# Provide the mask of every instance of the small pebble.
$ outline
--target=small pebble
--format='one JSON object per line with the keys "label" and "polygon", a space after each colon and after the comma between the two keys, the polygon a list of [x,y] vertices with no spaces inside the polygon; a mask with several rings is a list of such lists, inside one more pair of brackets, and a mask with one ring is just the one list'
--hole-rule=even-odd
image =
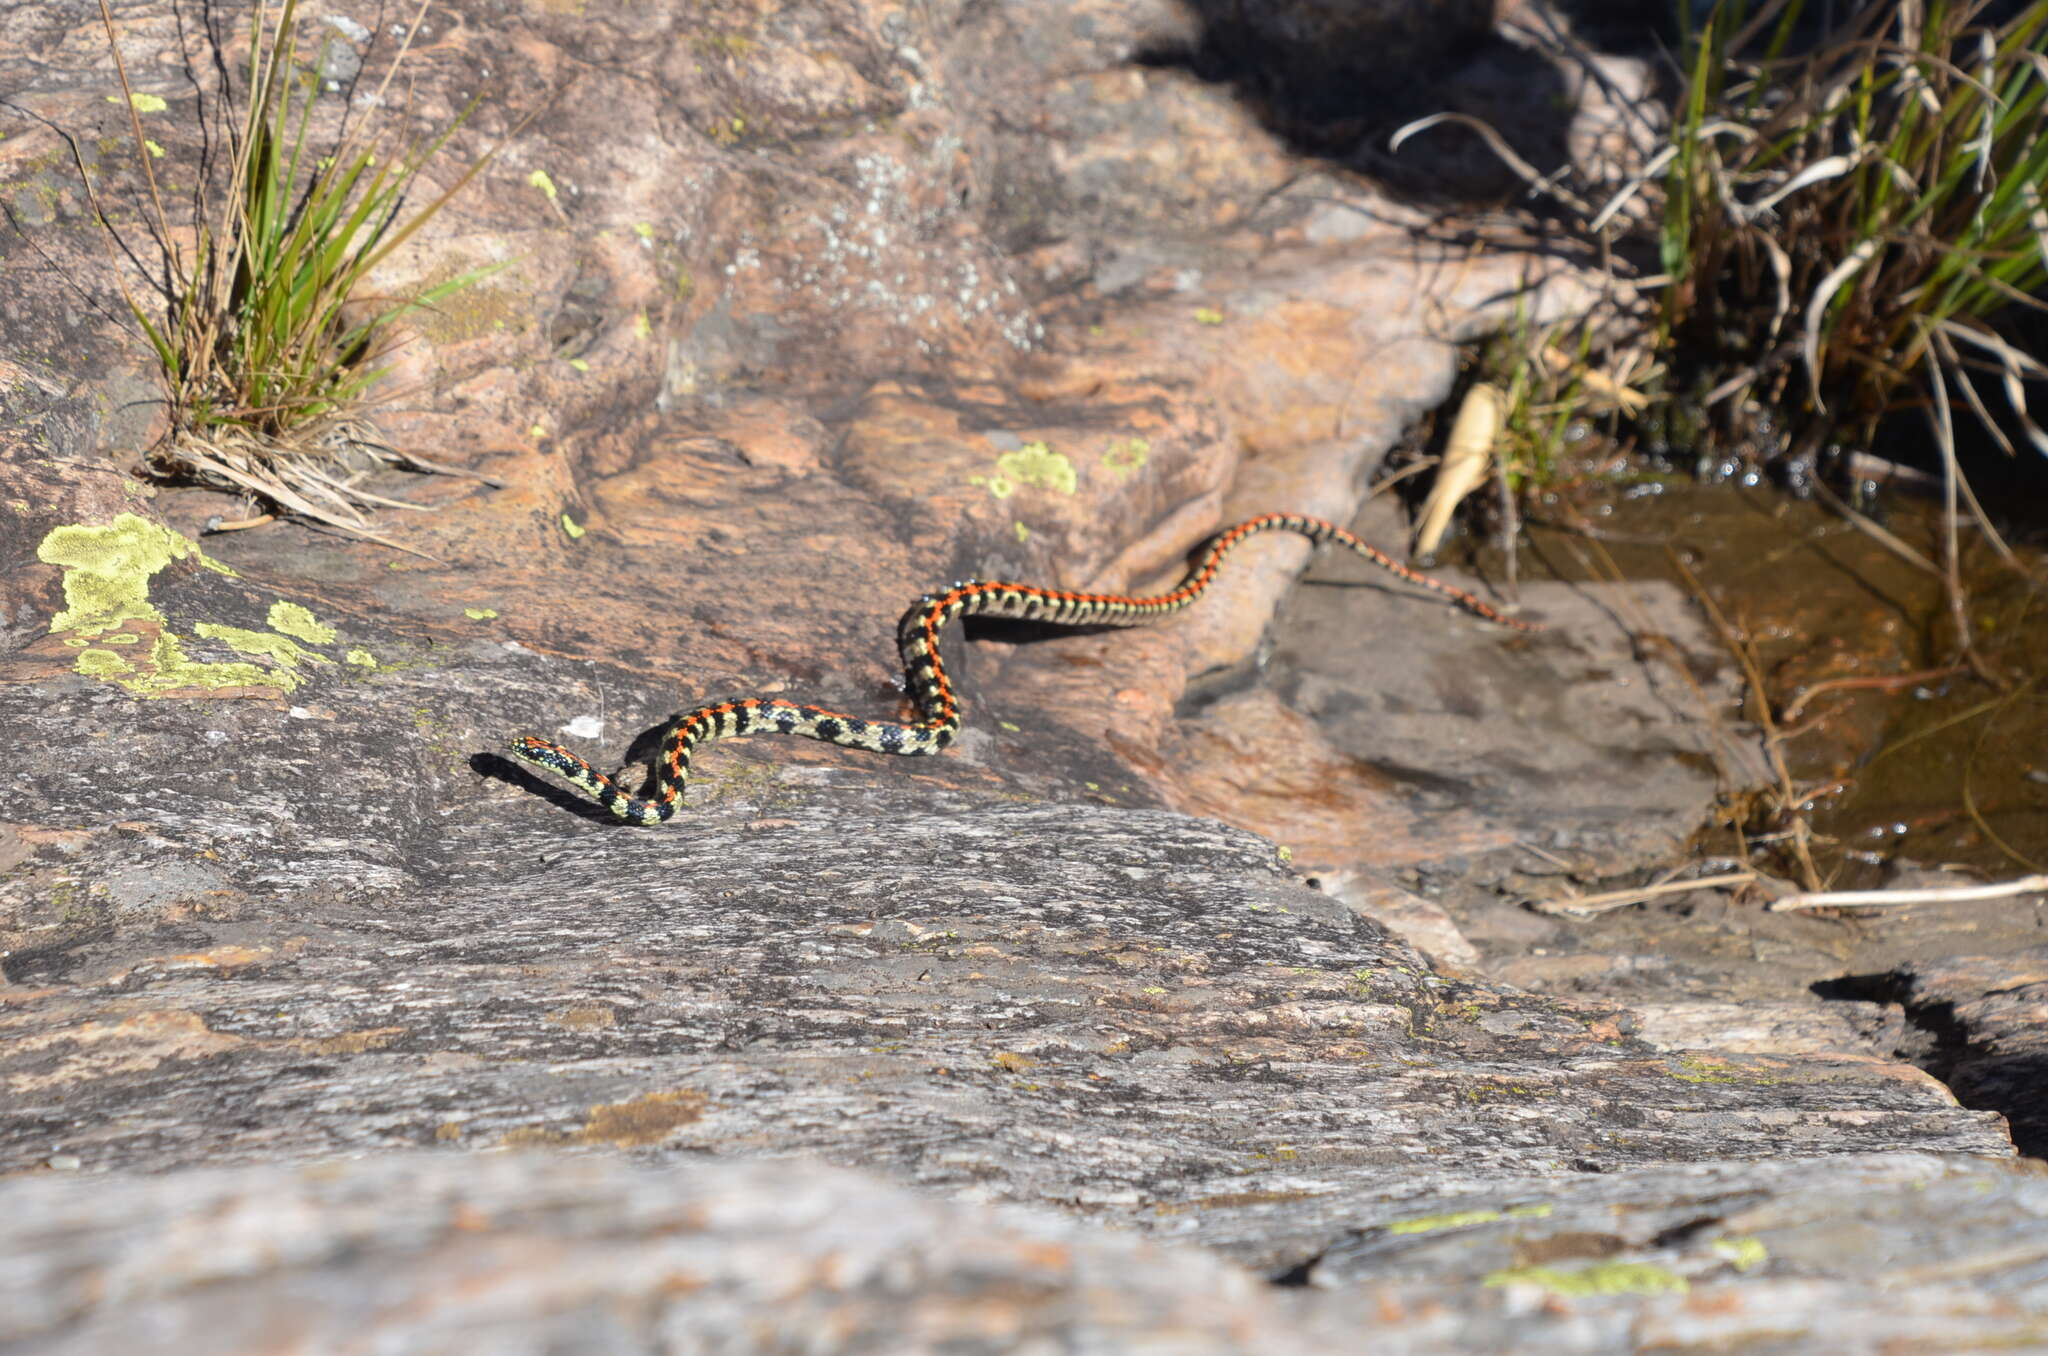
{"label": "small pebble", "polygon": [[47,1160],[47,1165],[51,1170],[71,1172],[79,1170],[82,1166],[82,1159],[72,1155],[54,1155]]}

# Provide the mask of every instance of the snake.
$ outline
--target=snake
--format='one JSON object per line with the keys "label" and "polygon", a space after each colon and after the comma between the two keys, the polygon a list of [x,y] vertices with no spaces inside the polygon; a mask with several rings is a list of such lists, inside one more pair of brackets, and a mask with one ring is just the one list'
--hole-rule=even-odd
{"label": "snake", "polygon": [[1171,592],[1145,597],[1063,591],[1008,581],[965,580],[918,599],[901,618],[897,634],[906,690],[918,719],[909,722],[864,718],[778,698],[746,697],[707,704],[674,716],[664,727],[651,797],[635,797],[577,753],[538,735],[522,735],[509,746],[517,759],[557,774],[629,825],[656,825],[670,820],[682,803],[696,749],[714,741],[759,734],[800,736],[877,753],[914,756],[940,753],[954,741],[962,726],[962,707],[941,659],[940,635],[952,621],[971,616],[1018,620],[1066,627],[1137,626],[1186,609],[1202,597],[1233,550],[1252,535],[1292,531],[1319,546],[1336,544],[1492,623],[1532,633],[1542,626],[1507,616],[1470,593],[1412,569],[1343,528],[1318,518],[1277,512],[1246,519],[1210,537],[1188,574]]}

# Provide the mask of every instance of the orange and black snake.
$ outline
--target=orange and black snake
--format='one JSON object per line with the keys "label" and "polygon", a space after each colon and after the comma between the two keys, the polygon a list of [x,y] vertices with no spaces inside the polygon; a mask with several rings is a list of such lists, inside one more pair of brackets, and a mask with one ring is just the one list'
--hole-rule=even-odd
{"label": "orange and black snake", "polygon": [[524,762],[558,773],[623,821],[644,826],[664,822],[675,814],[690,774],[692,753],[699,744],[751,734],[797,735],[875,752],[904,755],[934,754],[948,747],[962,726],[961,710],[940,658],[939,635],[957,617],[982,616],[1078,627],[1143,624],[1191,605],[1207,590],[1225,557],[1248,536],[1267,531],[1292,531],[1317,544],[1340,544],[1398,576],[1432,590],[1488,621],[1531,632],[1542,627],[1507,617],[1469,593],[1412,570],[1351,533],[1325,520],[1273,512],[1241,522],[1211,538],[1194,568],[1173,591],[1152,597],[1073,593],[1009,582],[969,580],[918,600],[899,622],[898,639],[908,693],[919,717],[914,723],[867,719],[779,699],[743,698],[702,706],[674,718],[665,729],[652,798],[634,797],[571,750],[531,734],[514,741],[510,751]]}

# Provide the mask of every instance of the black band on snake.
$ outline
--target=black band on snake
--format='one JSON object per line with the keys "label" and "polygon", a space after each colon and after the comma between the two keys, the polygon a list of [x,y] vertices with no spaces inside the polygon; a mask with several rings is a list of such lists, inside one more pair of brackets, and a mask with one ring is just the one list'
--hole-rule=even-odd
{"label": "black band on snake", "polygon": [[1314,517],[1272,513],[1244,521],[1214,536],[1189,574],[1173,591],[1153,597],[1072,593],[1001,581],[963,581],[943,593],[920,598],[899,622],[898,637],[908,693],[919,718],[913,724],[861,718],[778,699],[748,698],[707,705],[677,716],[665,730],[652,798],[634,797],[576,753],[531,734],[514,741],[510,750],[521,760],[559,774],[621,819],[640,826],[665,822],[676,813],[689,777],[693,752],[701,743],[753,734],[797,735],[855,748],[898,755],[934,754],[948,747],[962,726],[961,710],[940,658],[941,631],[958,617],[985,616],[1078,627],[1143,624],[1190,606],[1207,590],[1226,556],[1245,538],[1261,532],[1290,531],[1319,544],[1341,544],[1384,569],[1435,592],[1488,621],[1530,632],[1542,627],[1505,616],[1471,594],[1410,569],[1344,529]]}

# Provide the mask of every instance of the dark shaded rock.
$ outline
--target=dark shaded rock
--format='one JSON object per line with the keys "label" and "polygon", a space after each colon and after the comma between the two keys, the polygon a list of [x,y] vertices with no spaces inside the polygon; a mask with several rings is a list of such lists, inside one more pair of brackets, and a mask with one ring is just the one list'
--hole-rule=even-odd
{"label": "dark shaded rock", "polygon": [[1910,962],[1877,983],[1887,994],[1904,1004],[1914,1021],[1934,1038],[1932,1048],[1921,1052],[1921,1061],[1951,1085],[1964,1105],[1996,1111],[2010,1120],[2014,1142],[2024,1154],[2048,1157],[2048,946],[2012,954],[1972,956]]}

